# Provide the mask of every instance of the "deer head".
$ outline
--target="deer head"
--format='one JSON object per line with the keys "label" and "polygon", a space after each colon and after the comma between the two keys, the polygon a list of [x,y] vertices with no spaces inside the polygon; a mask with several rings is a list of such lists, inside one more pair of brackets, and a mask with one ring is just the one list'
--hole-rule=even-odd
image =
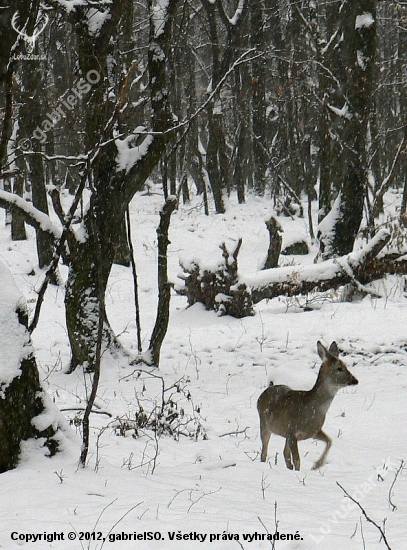
{"label": "deer head", "polygon": [[26,43],[28,53],[32,53],[34,50],[37,37],[42,33],[45,28],[47,24],[49,19],[47,13],[42,13],[36,22],[34,28],[32,36],[27,35],[24,29],[27,27],[27,22],[21,31],[18,27],[19,16],[18,11],[14,13],[12,19],[11,24],[14,30],[23,38]]}

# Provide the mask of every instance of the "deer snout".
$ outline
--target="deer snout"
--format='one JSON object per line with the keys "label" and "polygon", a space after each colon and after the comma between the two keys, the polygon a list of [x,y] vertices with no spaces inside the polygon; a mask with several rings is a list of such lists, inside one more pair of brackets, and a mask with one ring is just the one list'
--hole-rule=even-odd
{"label": "deer snout", "polygon": [[349,385],[358,385],[359,382],[358,379],[357,379],[352,375],[351,379],[349,383]]}

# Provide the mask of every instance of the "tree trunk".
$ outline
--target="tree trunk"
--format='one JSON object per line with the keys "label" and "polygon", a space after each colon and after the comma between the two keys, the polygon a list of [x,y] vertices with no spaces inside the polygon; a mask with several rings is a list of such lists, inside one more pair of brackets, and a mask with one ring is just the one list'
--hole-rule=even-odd
{"label": "tree trunk", "polygon": [[[149,82],[154,136],[134,136],[135,140],[147,140],[148,145],[133,165],[118,168],[117,162],[118,154],[116,143],[112,141],[100,148],[91,168],[92,191],[91,206],[83,221],[85,239],[70,241],[70,263],[65,298],[67,329],[72,351],[71,370],[80,364],[92,370],[95,363],[99,313],[99,297],[105,293],[127,207],[136,192],[141,189],[145,181],[160,159],[171,136],[168,132],[173,123],[166,87],[166,51],[170,37],[171,23],[177,0],[170,0],[166,12],[165,23],[157,30],[153,3],[149,2],[150,16],[150,41],[148,53]],[[105,102],[107,81],[102,75],[107,69],[108,52],[111,44],[110,33],[118,22],[123,5],[116,0],[112,5],[112,18],[107,20],[108,27],[101,32],[98,44],[88,32],[85,14],[77,23],[81,37],[81,62],[83,71],[96,71],[101,76],[90,97],[86,111],[86,142],[90,150],[101,141],[110,139],[111,126],[107,123],[111,116],[112,106]],[[104,320],[103,345],[112,349],[117,348],[117,342],[107,320],[106,311],[101,311]],[[96,254],[99,249],[102,260],[101,275],[97,273],[98,260]],[[130,142],[125,144],[130,148]],[[95,219],[90,216],[91,211]]]}
{"label": "tree trunk", "polygon": [[266,156],[264,152],[267,147],[266,116],[266,82],[265,84],[266,73],[264,27],[263,14],[264,8],[262,0],[249,2],[250,10],[250,37],[251,47],[256,49],[256,53],[260,56],[252,61],[251,90],[253,149],[254,185],[254,192],[261,196],[265,194],[266,181],[265,177],[267,164],[266,160]]}
{"label": "tree trunk", "polygon": [[253,314],[253,305],[263,300],[267,300],[282,296],[306,295],[311,292],[324,292],[350,283],[365,294],[372,293],[364,288],[365,284],[381,278],[388,273],[406,273],[407,262],[400,257],[378,258],[377,256],[390,240],[391,234],[386,230],[381,230],[363,249],[334,260],[327,260],[323,265],[299,266],[269,269],[237,278],[237,256],[241,243],[241,239],[233,255],[234,262],[229,262],[229,257],[224,244],[221,248],[224,252],[225,263],[219,265],[217,271],[208,271],[195,264],[184,269],[185,273],[178,277],[184,281],[183,287],[175,287],[178,293],[187,297],[189,306],[199,301],[208,309],[239,318]]}
{"label": "tree trunk", "polygon": [[[41,91],[44,87],[43,71],[39,60],[22,63],[22,89],[19,100],[21,105],[19,115],[18,143],[26,139],[30,141],[32,153],[25,156],[23,161],[27,167],[25,174],[30,186],[33,206],[42,212],[48,215],[48,205],[43,162],[41,154],[43,147],[42,143],[33,137],[36,129],[45,121],[49,122],[51,116],[55,125],[61,117],[60,113],[50,111],[46,117],[45,101]],[[36,231],[36,238],[38,261],[40,269],[50,264],[52,258],[54,241],[50,236],[42,231]],[[34,51],[38,55],[38,44]]]}
{"label": "tree trunk", "polygon": [[160,214],[160,222],[157,230],[158,248],[158,298],[157,315],[149,346],[149,352],[151,356],[151,363],[158,368],[159,364],[161,347],[166,334],[169,320],[170,293],[171,287],[168,280],[167,265],[167,249],[170,242],[168,238],[168,234],[171,216],[177,205],[177,199],[173,197],[167,200]]}
{"label": "tree trunk", "polygon": [[278,263],[280,255],[282,243],[282,235],[283,229],[275,218],[271,217],[270,219],[265,222],[267,229],[269,233],[269,245],[268,249],[267,256],[263,269],[268,269],[278,267]]}
{"label": "tree trunk", "polygon": [[343,129],[342,133],[344,174],[340,193],[330,214],[321,223],[319,233],[321,259],[345,255],[352,250],[362,220],[364,199],[367,185],[367,139],[368,121],[372,105],[373,70],[375,59],[376,13],[374,0],[364,0],[356,3],[348,0],[344,3],[342,11],[343,39],[341,43],[341,51],[343,64],[346,69],[343,84],[347,99],[346,112],[339,116]]}
{"label": "tree trunk", "polygon": [[[17,211],[11,212],[11,237],[13,241],[27,240],[26,232],[24,220],[22,216]],[[23,198],[24,190],[24,176],[20,173],[15,176],[14,183],[14,193]]]}
{"label": "tree trunk", "polygon": [[4,266],[0,263],[0,354],[6,362],[0,375],[1,392],[0,397],[0,473],[16,467],[18,463],[22,441],[32,438],[44,438],[44,443],[52,456],[58,449],[58,440],[55,436],[58,429],[59,420],[57,411],[53,409],[53,404],[48,401],[40,384],[38,371],[27,329],[28,313],[17,305],[21,298],[11,275]]}

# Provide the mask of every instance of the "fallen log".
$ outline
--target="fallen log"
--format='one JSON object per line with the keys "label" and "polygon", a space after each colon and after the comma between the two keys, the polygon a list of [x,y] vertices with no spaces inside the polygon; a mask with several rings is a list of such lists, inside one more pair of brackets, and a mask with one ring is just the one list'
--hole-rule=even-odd
{"label": "fallen log", "polygon": [[382,251],[391,238],[390,232],[383,229],[362,249],[342,257],[330,259],[320,263],[307,266],[293,266],[271,269],[244,276],[239,278],[239,283],[246,286],[251,295],[253,305],[265,299],[270,299],[280,296],[291,296],[308,293],[312,291],[324,292],[352,282],[361,290],[365,284],[381,278],[388,273],[405,272],[407,261],[403,261],[399,266],[396,258],[377,258],[378,254]]}
{"label": "fallen log", "polygon": [[311,292],[324,292],[350,283],[359,290],[367,294],[375,294],[365,288],[366,284],[382,278],[388,274],[407,274],[407,256],[392,254],[380,254],[391,239],[391,233],[384,228],[360,250],[338,258],[307,266],[294,266],[273,268],[242,276],[237,276],[237,256],[240,248],[241,240],[233,255],[233,262],[224,254],[224,261],[215,272],[202,269],[195,263],[187,269],[184,265],[184,274],[179,276],[183,281],[183,286],[174,286],[177,292],[187,297],[189,305],[199,302],[203,303],[208,310],[214,310],[221,314],[242,317],[253,314],[253,305],[263,300],[284,296],[306,295]]}

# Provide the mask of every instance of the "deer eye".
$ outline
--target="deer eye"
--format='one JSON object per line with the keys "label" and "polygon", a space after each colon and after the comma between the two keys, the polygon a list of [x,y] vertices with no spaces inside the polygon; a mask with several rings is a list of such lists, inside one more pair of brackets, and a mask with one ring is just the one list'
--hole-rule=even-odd
{"label": "deer eye", "polygon": [[343,370],[343,368],[342,367],[338,367],[337,370],[338,372],[342,372]]}

